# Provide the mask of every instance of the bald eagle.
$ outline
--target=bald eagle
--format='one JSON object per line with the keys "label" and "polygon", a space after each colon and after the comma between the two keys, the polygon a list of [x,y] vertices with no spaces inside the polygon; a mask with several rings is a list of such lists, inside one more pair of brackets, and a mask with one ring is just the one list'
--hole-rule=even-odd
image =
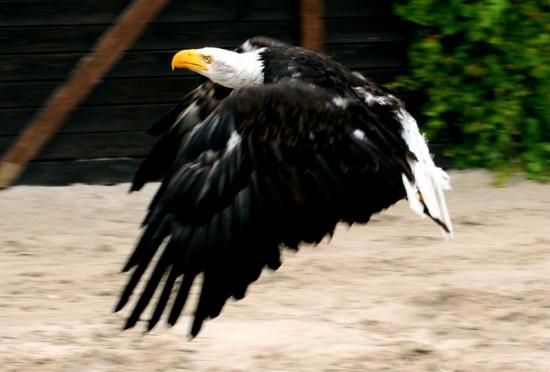
{"label": "bald eagle", "polygon": [[197,335],[205,319],[218,317],[228,298],[243,299],[249,285],[259,277],[264,267],[276,270],[280,265],[280,248],[298,249],[301,243],[318,244],[326,235],[332,235],[338,223],[367,223],[372,215],[406,198],[412,210],[435,221],[448,236],[453,233],[443,191],[450,188],[448,175],[434,164],[425,140],[412,116],[405,110],[403,102],[359,73],[350,70],[327,56],[267,38],[257,37],[247,41],[235,51],[213,48],[179,51],[172,59],[172,69],[188,69],[206,77],[207,81],[190,93],[149,131],[160,138],[137,172],[131,190],[138,190],[149,181],[162,180],[144,221],[142,234],[123,271],[133,271],[116,307],[117,312],[127,304],[149,265],[153,266],[124,328],[134,327],[154,296],[157,303],[152,307],[147,329],[152,329],[165,312],[168,325],[174,325],[182,312],[194,280],[202,274],[202,285],[190,332],[192,337]]}

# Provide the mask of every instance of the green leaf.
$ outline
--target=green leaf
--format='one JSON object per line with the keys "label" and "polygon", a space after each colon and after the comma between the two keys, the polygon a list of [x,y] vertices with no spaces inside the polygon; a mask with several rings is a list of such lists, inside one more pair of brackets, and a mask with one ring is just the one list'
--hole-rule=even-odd
{"label": "green leaf", "polygon": [[443,138],[452,138],[445,152],[457,167],[480,166],[497,170],[500,178],[505,179],[513,172],[522,171],[527,177],[540,180],[550,180],[550,2],[537,0],[445,0],[407,0],[396,6],[396,14],[408,21],[418,25],[415,37],[409,49],[410,72],[391,85],[400,89],[422,91],[427,97],[421,110],[427,120],[423,128],[433,141]]}

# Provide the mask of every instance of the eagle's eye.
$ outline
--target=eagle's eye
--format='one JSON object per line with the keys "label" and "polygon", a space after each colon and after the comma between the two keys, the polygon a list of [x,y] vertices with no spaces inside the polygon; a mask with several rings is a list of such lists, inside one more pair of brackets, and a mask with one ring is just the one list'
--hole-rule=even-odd
{"label": "eagle's eye", "polygon": [[208,64],[212,63],[213,59],[211,56],[206,55],[204,56],[203,57],[204,62]]}

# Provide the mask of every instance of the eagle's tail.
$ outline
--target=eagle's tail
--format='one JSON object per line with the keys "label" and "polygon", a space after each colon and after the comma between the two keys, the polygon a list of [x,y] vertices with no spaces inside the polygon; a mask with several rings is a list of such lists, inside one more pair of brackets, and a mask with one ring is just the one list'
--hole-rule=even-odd
{"label": "eagle's tail", "polygon": [[415,180],[410,180],[403,174],[403,181],[410,207],[414,211],[423,216],[427,215],[437,223],[443,230],[446,237],[451,237],[453,233],[453,229],[443,190],[450,190],[450,179],[446,172],[435,165],[431,156],[425,139],[419,130],[415,120],[404,108],[397,111],[396,115],[402,126],[402,136],[409,148],[411,152],[408,162],[411,168]]}

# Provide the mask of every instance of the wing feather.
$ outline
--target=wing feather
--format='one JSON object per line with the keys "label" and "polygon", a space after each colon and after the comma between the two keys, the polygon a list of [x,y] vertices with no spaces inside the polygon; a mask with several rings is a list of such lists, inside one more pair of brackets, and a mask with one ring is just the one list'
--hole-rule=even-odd
{"label": "wing feather", "polygon": [[[228,298],[243,298],[250,284],[259,278],[264,266],[276,270],[280,265],[280,248],[285,246],[296,250],[301,242],[318,243],[324,236],[332,234],[338,221],[367,222],[371,214],[389,206],[406,196],[400,174],[410,174],[406,160],[407,152],[402,139],[384,128],[362,102],[350,102],[347,110],[334,104],[332,93],[308,84],[296,82],[283,83],[238,89],[220,102],[216,108],[193,129],[180,146],[178,155],[151,205],[143,235],[124,269],[135,268],[117,306],[117,311],[126,304],[165,238],[169,239],[131,313],[126,326],[134,326],[150,303],[156,292],[160,292],[147,327],[152,329],[168,309],[167,323],[173,326],[181,314],[195,278],[202,274],[202,287],[190,332],[192,336],[198,334],[205,320],[218,316]],[[356,128],[366,132],[366,138],[360,139],[351,134]],[[176,297],[169,308],[170,297]]]}

